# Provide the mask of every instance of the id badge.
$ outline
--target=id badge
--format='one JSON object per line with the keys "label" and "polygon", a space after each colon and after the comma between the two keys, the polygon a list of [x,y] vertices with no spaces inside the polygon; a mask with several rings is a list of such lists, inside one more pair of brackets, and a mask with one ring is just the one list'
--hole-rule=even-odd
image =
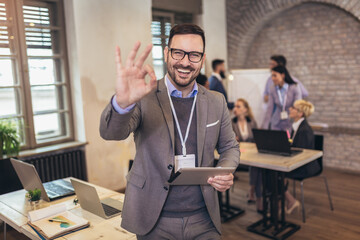
{"label": "id badge", "polygon": [[175,158],[175,172],[176,172],[181,168],[195,168],[195,154],[189,154],[184,157],[183,155],[176,155]]}
{"label": "id badge", "polygon": [[283,120],[288,119],[288,115],[287,111],[282,111],[281,114],[281,120]]}

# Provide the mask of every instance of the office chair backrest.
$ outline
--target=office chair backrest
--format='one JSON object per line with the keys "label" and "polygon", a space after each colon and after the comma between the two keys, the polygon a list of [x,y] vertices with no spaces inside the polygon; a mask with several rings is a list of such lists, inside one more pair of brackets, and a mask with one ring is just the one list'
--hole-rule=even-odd
{"label": "office chair backrest", "polygon": [[[324,136],[322,135],[314,135],[314,149],[317,150],[323,151]],[[322,173],[323,169],[323,157],[321,157],[317,159],[318,162],[320,166],[320,169],[317,175],[320,175]]]}

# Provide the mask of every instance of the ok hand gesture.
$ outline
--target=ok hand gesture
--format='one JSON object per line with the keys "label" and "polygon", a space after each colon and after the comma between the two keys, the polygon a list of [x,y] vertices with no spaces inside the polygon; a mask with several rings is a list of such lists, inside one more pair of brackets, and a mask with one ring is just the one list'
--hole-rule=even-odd
{"label": "ok hand gesture", "polygon": [[[149,64],[143,66],[144,62],[148,56],[152,49],[152,44],[149,44],[136,62],[135,60],[138,50],[140,46],[140,42],[136,42],[134,46],[127,59],[125,65],[122,64],[121,57],[120,49],[117,45],[116,50],[116,68],[117,72],[116,85],[116,100],[118,104],[121,108],[125,108],[132,104],[137,102],[149,93],[155,88],[156,84],[156,77],[153,69]],[[148,74],[150,77],[150,82],[148,83],[145,82],[145,76]]]}

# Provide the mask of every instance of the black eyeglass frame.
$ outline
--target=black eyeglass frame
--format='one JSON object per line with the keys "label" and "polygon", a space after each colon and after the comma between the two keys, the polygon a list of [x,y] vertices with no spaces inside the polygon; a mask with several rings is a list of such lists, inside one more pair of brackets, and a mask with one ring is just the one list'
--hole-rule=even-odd
{"label": "black eyeglass frame", "polygon": [[[187,54],[188,56],[188,58],[190,62],[195,63],[199,63],[202,59],[204,55],[204,52],[199,52],[195,51],[187,52],[181,49],[171,48],[170,49],[170,53],[171,57],[175,60],[180,60],[184,59]],[[173,53],[174,51],[178,51],[183,52],[183,57],[181,59],[177,59],[173,57]],[[193,61],[190,59],[191,54],[195,54],[193,53],[200,54],[201,56],[199,60],[200,61]]]}

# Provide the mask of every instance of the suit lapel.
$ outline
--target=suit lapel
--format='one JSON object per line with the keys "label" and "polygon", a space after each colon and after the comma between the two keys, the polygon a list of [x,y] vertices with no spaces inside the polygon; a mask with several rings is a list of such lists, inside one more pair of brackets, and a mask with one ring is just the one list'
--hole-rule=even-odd
{"label": "suit lapel", "polygon": [[203,88],[199,86],[199,88],[196,106],[197,128],[197,147],[198,161],[198,165],[200,168],[202,161],[204,144],[205,142],[205,137],[207,120],[208,112],[208,101],[207,97]]}
{"label": "suit lapel", "polygon": [[156,93],[159,102],[165,119],[169,132],[173,149],[174,150],[175,149],[174,136],[174,125],[172,113],[168,95],[167,93],[167,89],[164,83],[164,79],[158,81],[158,86],[157,95]]}

